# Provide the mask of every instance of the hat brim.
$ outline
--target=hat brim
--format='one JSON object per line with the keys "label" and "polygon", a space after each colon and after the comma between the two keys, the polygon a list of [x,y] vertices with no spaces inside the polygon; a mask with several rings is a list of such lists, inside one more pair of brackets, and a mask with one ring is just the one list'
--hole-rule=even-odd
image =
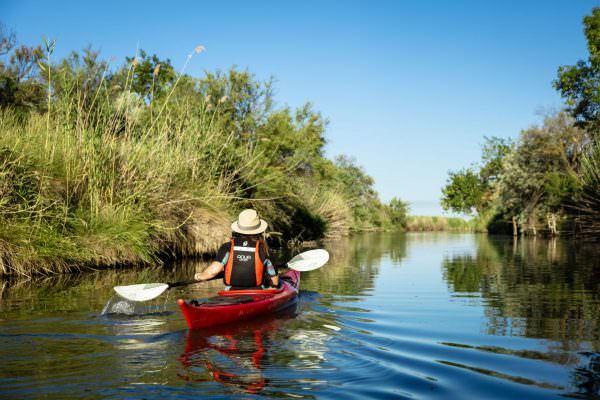
{"label": "hat brim", "polygon": [[241,228],[238,224],[238,221],[234,221],[231,225],[231,229],[232,231],[237,233],[249,235],[262,233],[266,230],[268,225],[266,221],[260,219],[260,225],[258,228],[252,229],[250,230]]}

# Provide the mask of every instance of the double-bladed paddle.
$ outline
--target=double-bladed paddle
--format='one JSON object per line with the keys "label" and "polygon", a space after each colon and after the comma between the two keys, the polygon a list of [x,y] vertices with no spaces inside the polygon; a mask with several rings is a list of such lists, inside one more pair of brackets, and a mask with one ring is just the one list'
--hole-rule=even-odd
{"label": "double-bladed paddle", "polygon": [[[155,299],[168,289],[203,282],[196,280],[183,281],[171,283],[147,283],[113,287],[117,294],[123,298],[130,301],[141,302]],[[316,249],[301,253],[292,258],[285,266],[293,270],[305,272],[317,269],[323,266],[329,259],[329,253],[323,249]]]}

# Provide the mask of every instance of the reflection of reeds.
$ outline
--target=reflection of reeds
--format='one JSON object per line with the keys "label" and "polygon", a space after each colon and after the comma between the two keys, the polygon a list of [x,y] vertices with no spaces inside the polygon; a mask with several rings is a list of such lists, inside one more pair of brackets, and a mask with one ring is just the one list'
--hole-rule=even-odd
{"label": "reflection of reeds", "polygon": [[[188,258],[174,262],[166,267],[160,266],[141,268],[116,269],[72,274],[55,274],[51,276],[36,276],[28,279],[16,277],[3,281],[0,294],[3,300],[0,304],[0,312],[11,312],[11,301],[17,301],[21,304],[31,304],[29,309],[21,308],[16,312],[25,313],[38,309],[66,311],[73,310],[80,310],[86,307],[101,310],[103,304],[115,294],[113,290],[114,286],[142,283],[188,281],[196,272],[205,268],[209,261],[195,258]],[[209,282],[197,285],[208,292],[214,293],[223,283],[219,280]],[[193,292],[193,287],[186,287],[180,290]],[[163,301],[170,293],[163,295]]]}
{"label": "reflection of reeds", "polygon": [[323,245],[331,255],[328,263],[314,274],[319,279],[312,279],[313,275],[307,276],[308,282],[301,287],[310,290],[315,290],[321,293],[333,293],[347,295],[361,295],[366,288],[372,287],[375,278],[378,274],[382,259],[389,257],[394,264],[399,264],[407,254],[407,236],[403,233],[368,233],[338,240],[325,241]]}

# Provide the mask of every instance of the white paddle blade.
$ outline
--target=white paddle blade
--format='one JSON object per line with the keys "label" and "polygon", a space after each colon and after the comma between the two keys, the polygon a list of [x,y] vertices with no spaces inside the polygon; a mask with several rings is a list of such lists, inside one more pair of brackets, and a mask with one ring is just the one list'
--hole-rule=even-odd
{"label": "white paddle blade", "polygon": [[323,266],[329,259],[329,254],[326,250],[322,249],[317,249],[313,250],[310,250],[299,254],[290,260],[286,265],[291,269],[304,272],[314,270],[319,268]]}
{"label": "white paddle blade", "polygon": [[118,295],[125,299],[130,301],[141,302],[150,300],[155,298],[161,295],[164,291],[168,289],[169,285],[165,283],[148,283],[146,284],[139,284],[123,286],[118,286],[114,287],[114,289]]}

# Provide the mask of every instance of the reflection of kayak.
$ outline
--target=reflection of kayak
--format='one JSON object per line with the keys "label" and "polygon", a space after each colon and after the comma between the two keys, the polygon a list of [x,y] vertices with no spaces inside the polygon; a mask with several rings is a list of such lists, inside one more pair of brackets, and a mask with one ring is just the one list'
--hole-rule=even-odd
{"label": "reflection of kayak", "polygon": [[187,381],[205,382],[205,371],[208,371],[215,381],[219,382],[228,387],[239,388],[253,395],[268,385],[268,379],[263,372],[264,367],[271,365],[271,360],[267,359],[268,350],[278,331],[294,318],[296,310],[293,305],[275,314],[270,314],[244,321],[216,326],[200,330],[188,330],[184,352],[179,358],[183,368],[177,376]]}
{"label": "reflection of kayak", "polygon": [[280,288],[263,290],[236,290],[219,292],[218,296],[201,301],[196,300],[188,301],[179,298],[178,302],[188,325],[189,329],[200,329],[252,318],[261,315],[280,310],[294,303],[299,289],[300,272],[291,270],[280,276],[282,283]]}

